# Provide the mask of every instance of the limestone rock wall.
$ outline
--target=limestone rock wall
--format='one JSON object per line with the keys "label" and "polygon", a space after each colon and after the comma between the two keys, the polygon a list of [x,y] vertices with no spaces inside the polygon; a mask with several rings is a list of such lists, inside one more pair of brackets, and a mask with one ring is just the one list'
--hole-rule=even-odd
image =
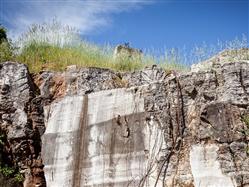
{"label": "limestone rock wall", "polygon": [[[25,177],[24,186],[29,187],[36,185],[39,186],[45,186],[43,167],[41,156],[41,135],[45,132],[43,109],[41,98],[36,95],[36,88],[25,65],[11,62],[0,64],[0,115],[1,147],[1,168],[6,166],[13,169],[14,168]],[[20,186],[20,184],[14,184],[14,186]],[[6,184],[9,181],[5,181]]]}
{"label": "limestone rock wall", "polygon": [[[141,71],[129,73],[116,73],[109,70],[94,68],[80,69],[73,66],[63,73],[53,72],[44,72],[30,76],[25,65],[13,63],[4,63],[1,68],[1,88],[0,113],[1,131],[7,135],[6,143],[10,146],[2,151],[3,158],[11,155],[16,162],[18,167],[22,168],[25,178],[24,186],[30,186],[69,187],[91,186],[118,187],[124,186],[145,187],[200,187],[236,187],[249,186],[249,158],[248,154],[249,118],[249,61],[237,61],[236,62],[216,63],[209,70],[184,73],[166,72],[155,66],[149,67]],[[21,68],[24,73],[15,73],[16,77],[24,76],[27,83],[27,91],[23,92],[17,81],[9,82],[5,80],[16,80],[10,72]],[[15,147],[23,138],[29,142],[37,142],[21,149],[25,151],[21,159]],[[11,121],[7,121],[7,114],[13,116]],[[24,162],[27,157],[30,162],[39,164],[31,164]],[[12,142],[12,138],[18,135],[19,139]],[[8,84],[10,89],[6,91],[4,84]],[[33,147],[33,154],[27,151]],[[12,104],[2,104],[10,100]],[[46,180],[46,184],[41,182],[34,182]],[[12,103],[19,101],[18,106]],[[11,106],[9,111],[5,106]],[[27,132],[35,134],[30,136]],[[8,96],[9,100],[4,98]]]}
{"label": "limestone rock wall", "polygon": [[[142,120],[143,112],[143,99],[133,94],[133,90],[118,89],[110,91],[100,92],[83,96],[69,96],[54,105],[51,106],[46,132],[43,137],[43,155],[45,168],[44,168],[48,186],[66,186],[95,186],[99,185],[112,186],[127,186],[130,182],[130,186],[137,186],[144,170],[145,159],[143,137],[141,133],[143,130]],[[60,126],[57,125],[59,120],[62,122]]]}

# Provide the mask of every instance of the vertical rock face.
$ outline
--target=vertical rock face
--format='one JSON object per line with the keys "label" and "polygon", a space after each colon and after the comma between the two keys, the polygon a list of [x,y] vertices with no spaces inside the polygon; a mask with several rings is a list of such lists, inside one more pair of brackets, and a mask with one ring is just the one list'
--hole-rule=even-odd
{"label": "vertical rock face", "polygon": [[80,139],[78,132],[80,132],[80,123],[82,122],[83,106],[83,96],[76,96],[74,97],[67,97],[58,103],[52,105],[50,109],[48,122],[46,132],[43,138],[43,146],[47,145],[43,149],[43,162],[46,163],[44,169],[46,178],[47,186],[72,186],[73,177],[74,175],[73,171],[74,167],[73,164],[75,157],[74,155],[80,155],[80,152],[76,153],[74,147],[79,143],[78,139]]}
{"label": "vertical rock face", "polygon": [[127,186],[138,186],[139,181],[145,170],[145,150],[144,137],[142,133],[144,129],[143,120],[144,105],[143,100],[140,96],[134,93],[134,90],[117,89],[108,91],[94,93],[84,96],[68,96],[50,107],[49,117],[46,132],[43,137],[43,155],[45,167],[45,173],[47,181],[47,185],[55,187],[63,186],[67,187],[72,186]]}
{"label": "vertical rock face", "polygon": [[160,187],[164,186],[185,187],[236,187],[249,186],[249,158],[248,154],[249,116],[249,61],[235,61],[237,62],[216,63],[208,70],[191,72],[179,74],[172,72],[167,73],[161,69],[154,66],[141,71],[129,73],[116,73],[108,70],[93,68],[81,69],[71,68],[64,73],[43,72],[34,76],[34,82],[39,88],[35,87],[25,66],[17,63],[5,63],[1,66],[0,73],[1,92],[0,97],[0,116],[1,132],[6,136],[1,154],[5,162],[12,166],[17,166],[25,175],[24,186],[73,187],[93,186],[112,187],[132,186],[137,187]]}
{"label": "vertical rock face", "polygon": [[[64,97],[47,108],[48,117],[47,130],[43,137],[43,154],[47,184],[51,186],[159,186],[195,186],[212,187],[248,185],[248,170],[249,160],[247,154],[247,126],[242,117],[248,115],[248,73],[249,66],[247,62],[219,64],[211,71],[184,74],[180,75],[172,74],[167,74],[155,67],[139,72],[123,75],[121,80],[134,87],[97,92],[86,95]],[[64,126],[68,128],[64,133]],[[48,142],[53,142],[50,147]],[[57,127],[60,123],[62,128]]]}
{"label": "vertical rock face", "polygon": [[[0,65],[0,120],[1,128],[0,126],[1,134],[1,167],[15,168],[25,176],[24,187],[35,186],[45,186],[42,161],[40,156],[41,146],[41,136],[45,130],[45,127],[43,121],[43,108],[41,104],[41,98],[35,96],[35,88],[28,71],[26,67],[22,64],[7,62]],[[16,187],[21,184],[15,184]]]}

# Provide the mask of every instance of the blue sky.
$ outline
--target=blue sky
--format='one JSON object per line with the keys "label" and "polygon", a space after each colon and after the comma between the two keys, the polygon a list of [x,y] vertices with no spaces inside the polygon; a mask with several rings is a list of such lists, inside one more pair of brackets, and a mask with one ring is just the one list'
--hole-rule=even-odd
{"label": "blue sky", "polygon": [[95,43],[102,44],[109,43],[113,45],[120,43],[129,42],[132,46],[143,49],[149,49],[153,48],[158,49],[177,47],[191,47],[202,43],[213,44],[220,40],[231,40],[238,36],[244,34],[248,37],[249,21],[249,0],[115,0],[88,0],[84,1],[68,0],[41,0],[37,1],[33,0],[0,0],[0,23],[7,27],[11,36],[19,36],[31,23],[40,23],[51,20],[55,16],[63,23],[73,26],[80,30],[82,37]]}

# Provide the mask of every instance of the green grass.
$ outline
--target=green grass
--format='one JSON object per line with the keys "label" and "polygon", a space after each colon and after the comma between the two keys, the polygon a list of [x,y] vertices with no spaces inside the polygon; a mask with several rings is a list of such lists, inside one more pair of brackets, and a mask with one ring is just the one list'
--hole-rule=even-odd
{"label": "green grass", "polygon": [[[80,46],[74,47],[63,47],[53,46],[49,44],[32,43],[24,47],[21,53],[17,55],[16,60],[27,64],[32,72],[37,72],[43,69],[60,71],[65,69],[68,66],[73,64],[86,67],[93,66],[108,67],[109,63],[107,57],[104,56],[95,51],[96,52],[90,51],[86,51],[84,47]],[[98,63],[101,61],[101,64]]]}
{"label": "green grass", "polygon": [[159,63],[159,59],[150,54],[143,55],[142,60],[140,59],[123,57],[114,60],[113,55],[114,47],[106,45],[104,46],[100,46],[92,44],[81,39],[79,32],[74,28],[63,24],[54,19],[52,21],[41,24],[35,24],[29,27],[27,31],[21,35],[21,37],[16,41],[15,46],[20,48],[15,53],[15,60],[27,64],[31,72],[38,72],[42,70],[48,70],[63,71],[68,65],[76,65],[82,67],[92,67],[107,68],[120,71],[132,71],[141,69],[149,65],[156,64],[160,64],[162,67],[182,69],[183,66],[165,56],[161,58]]}
{"label": "green grass", "polygon": [[[41,43],[33,42],[28,45],[24,47],[20,53],[16,55],[15,60],[27,64],[31,72],[38,72],[42,70],[48,70],[63,71],[67,66],[72,65],[76,65],[82,67],[92,67],[107,68],[120,71],[132,71],[141,69],[146,66],[151,65],[157,63],[155,58],[151,56],[146,56],[142,57],[142,60],[138,59],[131,58],[125,57],[114,60],[112,55],[114,50],[111,48],[103,48],[85,43],[75,46],[63,46],[65,47],[56,46],[46,43]],[[159,65],[167,69],[182,69],[185,67],[173,61],[170,62],[165,59],[160,61]]]}

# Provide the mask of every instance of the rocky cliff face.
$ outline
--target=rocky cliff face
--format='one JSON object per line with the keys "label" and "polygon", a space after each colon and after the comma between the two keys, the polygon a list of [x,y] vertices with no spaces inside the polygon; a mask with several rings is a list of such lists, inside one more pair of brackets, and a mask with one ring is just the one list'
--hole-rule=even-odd
{"label": "rocky cliff face", "polygon": [[[6,175],[13,169],[20,170],[15,172],[21,172],[25,178],[24,185],[28,187],[34,184],[41,185],[45,185],[42,160],[40,155],[41,149],[41,137],[45,130],[44,121],[42,99],[36,95],[36,88],[25,65],[11,62],[0,64],[0,120],[1,128],[0,126],[1,136],[1,171],[4,167],[6,171],[2,173]],[[2,184],[8,186],[7,181]],[[13,184],[13,186],[20,186],[17,184]]]}
{"label": "rocky cliff face", "polygon": [[71,66],[64,72],[43,72],[33,75],[29,74],[25,65],[9,62],[1,64],[0,71],[0,116],[1,132],[4,136],[1,154],[2,161],[10,166],[19,168],[25,178],[23,186],[73,187],[90,186],[121,187],[125,186],[136,187],[160,187],[164,186],[191,187],[236,187],[249,186],[249,149],[248,145],[249,135],[249,61],[238,60],[235,62],[215,63],[207,70],[196,69],[187,73],[166,72],[155,66],[134,73],[116,73],[109,70],[94,68],[81,69]]}

